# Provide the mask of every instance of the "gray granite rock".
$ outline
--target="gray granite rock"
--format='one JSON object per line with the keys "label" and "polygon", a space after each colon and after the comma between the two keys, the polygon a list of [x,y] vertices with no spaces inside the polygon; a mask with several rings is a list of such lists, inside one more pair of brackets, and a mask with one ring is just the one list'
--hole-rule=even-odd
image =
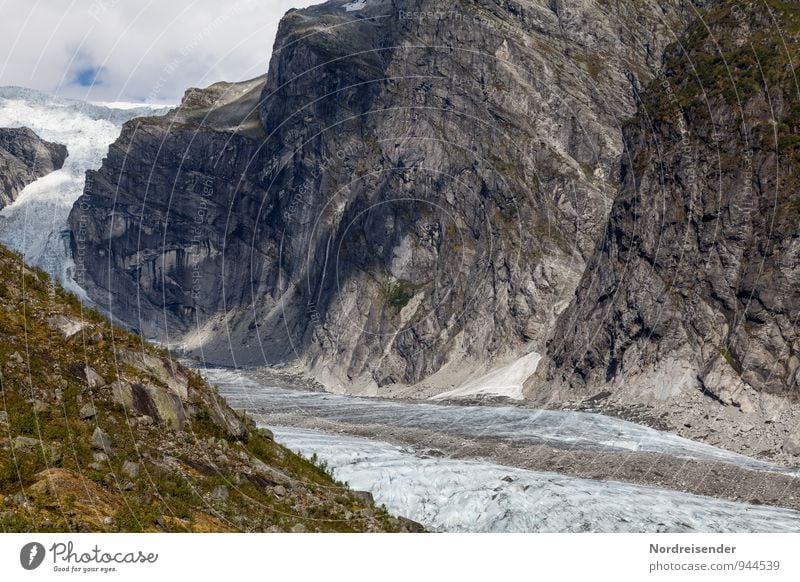
{"label": "gray granite rock", "polygon": [[[780,178],[782,169],[797,166],[796,150],[775,147],[773,133],[758,130],[766,122],[787,134],[778,138],[789,141],[796,113],[792,108],[774,105],[793,99],[795,85],[783,81],[775,83],[769,96],[737,78],[738,97],[731,94],[724,67],[703,74],[723,84],[699,86],[691,81],[692,56],[736,50],[742,37],[778,35],[769,17],[753,7],[746,8],[748,30],[730,30],[730,4],[718,3],[721,9],[709,12],[707,22],[694,24],[683,49],[674,47],[668,52],[665,72],[643,92],[640,112],[624,130],[627,155],[623,158],[621,188],[613,206],[605,232],[568,308],[560,317],[548,347],[549,362],[544,362],[529,386],[529,394],[545,396],[559,384],[578,395],[588,395],[607,386],[624,393],[628,402],[638,397],[687,402],[689,393],[701,392],[714,402],[739,409],[745,415],[758,415],[760,395],[797,398],[800,367],[800,232],[798,228],[798,189],[792,180]],[[774,422],[776,404],[770,403],[763,420]],[[779,78],[784,66],[779,58],[769,64]],[[658,395],[659,386],[675,389]]]}
{"label": "gray granite rock", "polygon": [[67,156],[67,149],[64,145],[53,143],[43,140],[30,129],[25,127],[18,128],[0,128],[0,209],[13,202],[24,187],[41,177],[61,168]]}
{"label": "gray granite rock", "polygon": [[101,451],[107,454],[110,454],[112,450],[112,441],[110,436],[104,431],[100,427],[96,427],[91,438],[90,444],[93,449]]}
{"label": "gray granite rock", "polygon": [[[617,187],[623,148],[620,121],[636,113],[636,92],[656,74],[663,49],[691,11],[682,1],[556,3],[540,0],[520,4],[472,0],[454,6],[436,0],[373,0],[360,11],[345,11],[338,0],[287,14],[281,22],[268,74],[253,81],[188,90],[180,108],[166,116],[129,121],[98,171],[88,173],[86,192],[69,215],[74,238],[85,235],[76,272],[89,297],[150,338],[183,338],[190,353],[202,346],[205,361],[243,365],[295,363],[331,389],[376,393],[393,384],[420,384],[436,373],[465,376],[479,366],[543,348],[555,320],[571,296],[603,230]],[[148,196],[141,195],[145,175]]]}
{"label": "gray granite rock", "polygon": [[86,404],[81,407],[79,413],[79,417],[83,420],[88,420],[94,418],[97,414],[96,408],[90,404]]}
{"label": "gray granite rock", "polygon": [[122,470],[121,468],[123,474],[132,479],[138,478],[140,470],[139,464],[128,460],[123,463]]}

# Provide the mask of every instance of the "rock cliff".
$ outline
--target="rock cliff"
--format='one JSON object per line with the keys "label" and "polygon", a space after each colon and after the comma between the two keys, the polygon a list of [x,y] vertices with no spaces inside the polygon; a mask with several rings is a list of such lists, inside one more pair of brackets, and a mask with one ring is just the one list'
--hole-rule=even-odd
{"label": "rock cliff", "polygon": [[0,128],[0,209],[13,202],[21,191],[29,184],[41,177],[61,168],[67,156],[67,149],[64,145],[48,142],[41,139],[30,128]]}
{"label": "rock cliff", "polygon": [[166,116],[129,121],[98,172],[89,172],[85,193],[70,216],[78,280],[100,306],[149,337],[185,346],[192,354],[223,364],[296,364],[332,389],[384,394],[392,386],[418,385],[425,394],[456,385],[476,372],[543,349],[557,317],[570,300],[605,225],[620,178],[623,121],[635,114],[639,88],[650,83],[662,63],[662,52],[693,14],[687,2],[494,0],[368,0],[359,4],[337,0],[310,9],[289,11],[281,24],[267,76],[253,81],[188,91],[180,108]]}
{"label": "rock cliff", "polygon": [[[797,405],[800,362],[800,199],[798,195],[800,100],[794,72],[797,65],[798,11],[790,2],[769,2],[770,11],[760,4],[718,2],[711,5],[668,52],[663,74],[645,90],[636,116],[626,127],[620,192],[597,250],[590,260],[572,302],[559,319],[544,362],[528,384],[528,395],[535,400],[551,399],[555,386],[564,390],[559,400],[578,400],[600,393],[612,403],[642,403],[673,416],[671,427],[698,438],[720,431],[719,441],[733,440],[730,431],[744,431],[742,448],[751,452],[760,448],[800,454]],[[713,424],[719,415],[731,429],[721,431]]]}

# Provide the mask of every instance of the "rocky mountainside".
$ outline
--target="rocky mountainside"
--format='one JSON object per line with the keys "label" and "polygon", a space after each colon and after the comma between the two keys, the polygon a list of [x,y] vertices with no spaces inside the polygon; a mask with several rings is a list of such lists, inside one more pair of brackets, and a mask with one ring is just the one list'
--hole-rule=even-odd
{"label": "rocky mountainside", "polygon": [[66,160],[68,153],[65,146],[43,140],[27,127],[18,128],[0,128],[0,209],[13,202],[21,191],[29,184],[41,177],[61,168]]}
{"label": "rocky mountainside", "polygon": [[[670,427],[695,437],[731,441],[731,431],[748,433],[743,447],[753,453],[763,449],[800,454],[800,416],[797,405],[800,387],[800,200],[797,175],[800,170],[800,96],[796,76],[800,14],[795,3],[776,1],[760,4],[713,3],[667,54],[664,73],[645,90],[637,116],[626,126],[621,189],[610,215],[606,232],[588,266],[572,302],[559,320],[546,360],[528,383],[529,395],[536,400],[551,399],[554,386],[563,388],[560,400],[580,399],[601,393],[610,403],[642,403],[671,415]],[[718,417],[726,419],[724,431],[714,424]]]}
{"label": "rocky mountainside", "polygon": [[179,109],[164,117],[141,118],[127,123],[98,172],[89,172],[85,191],[70,216],[78,281],[101,307],[149,337],[176,344],[208,360],[242,365],[295,364],[332,389],[386,394],[392,386],[417,385],[422,395],[460,384],[467,376],[540,350],[575,289],[605,225],[619,179],[623,142],[620,125],[635,113],[639,87],[649,84],[662,64],[662,52],[693,14],[692,4],[683,1],[559,2],[539,0],[369,0],[357,3],[334,0],[317,7],[290,11],[282,21],[267,76],[262,79],[189,91]]}
{"label": "rocky mountainside", "polygon": [[275,443],[268,430],[258,429],[245,417],[234,412],[199,376],[171,360],[165,353],[142,343],[140,338],[116,328],[96,312],[82,308],[78,300],[54,285],[43,271],[27,269],[19,257],[0,247],[0,531],[406,531],[417,528],[412,522],[388,516],[384,510],[375,508],[368,493],[354,492],[334,481],[327,471]]}

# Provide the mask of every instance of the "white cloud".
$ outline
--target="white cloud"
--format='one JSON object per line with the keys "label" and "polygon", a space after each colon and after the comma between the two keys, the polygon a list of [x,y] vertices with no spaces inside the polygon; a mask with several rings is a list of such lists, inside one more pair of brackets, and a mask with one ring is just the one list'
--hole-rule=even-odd
{"label": "white cloud", "polygon": [[[69,0],[7,0],[0,3],[0,85],[17,85],[53,92],[60,95],[98,101],[145,101],[175,103],[189,86],[204,86],[220,80],[237,81],[266,73],[279,20],[287,10],[317,4],[322,0]],[[82,86],[80,82],[91,84],[96,74],[97,82],[90,86]]]}

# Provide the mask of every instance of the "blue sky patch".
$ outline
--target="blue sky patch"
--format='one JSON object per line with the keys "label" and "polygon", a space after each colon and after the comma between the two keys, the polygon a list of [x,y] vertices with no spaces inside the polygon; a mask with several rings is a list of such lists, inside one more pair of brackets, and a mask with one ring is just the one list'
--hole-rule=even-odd
{"label": "blue sky patch", "polygon": [[102,67],[84,67],[76,72],[73,82],[83,87],[88,87],[102,84],[102,80],[99,78],[102,71]]}

